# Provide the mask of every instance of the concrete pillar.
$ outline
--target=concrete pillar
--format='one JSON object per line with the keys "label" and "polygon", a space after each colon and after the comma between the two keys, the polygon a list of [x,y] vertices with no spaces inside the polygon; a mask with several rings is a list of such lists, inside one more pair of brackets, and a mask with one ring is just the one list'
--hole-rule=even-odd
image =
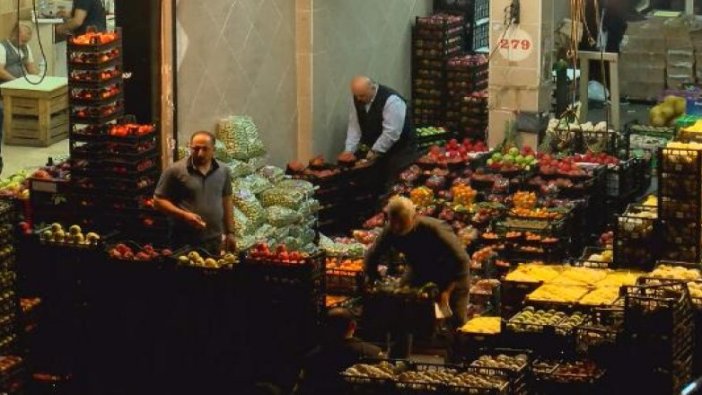
{"label": "concrete pillar", "polygon": [[[554,0],[522,0],[519,25],[512,24],[508,29],[505,23],[505,9],[510,6],[512,0],[492,0],[490,12],[490,43],[491,57],[489,67],[489,146],[494,147],[503,141],[506,124],[515,120],[518,112],[541,112],[550,110],[553,85],[551,70],[554,62]],[[537,136],[525,133],[520,135],[522,143],[536,148]]]}

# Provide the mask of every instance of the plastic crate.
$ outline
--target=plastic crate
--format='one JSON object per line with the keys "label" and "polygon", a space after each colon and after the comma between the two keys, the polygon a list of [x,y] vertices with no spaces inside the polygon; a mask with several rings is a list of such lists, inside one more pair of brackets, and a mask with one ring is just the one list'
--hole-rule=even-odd
{"label": "plastic crate", "polygon": [[[531,370],[532,351],[526,350],[503,348],[497,348],[493,346],[488,349],[483,349],[479,352],[480,356],[470,363],[470,366],[484,369],[477,360],[481,356],[488,356],[496,358],[502,355],[512,357],[522,355],[527,358],[522,365],[515,369],[505,368],[493,368],[506,373],[510,381],[510,394],[517,395],[524,395],[530,392],[528,388]],[[480,370],[488,375],[490,371]]]}
{"label": "plastic crate", "polygon": [[702,150],[671,148],[662,148],[659,152],[659,169],[658,174],[666,173],[679,174],[690,176],[691,175],[700,175],[702,172]]}
{"label": "plastic crate", "polygon": [[606,195],[612,197],[620,197],[629,196],[634,191],[635,187],[633,173],[633,160],[629,160],[623,161],[617,166],[613,167],[607,167],[606,174]]}
{"label": "plastic crate", "polygon": [[303,263],[295,264],[290,264],[272,260],[252,258],[250,255],[245,255],[242,263],[247,273],[251,276],[250,280],[269,286],[281,286],[289,288],[310,288],[324,290],[324,283],[325,278],[324,274],[325,256],[323,253],[318,253],[305,258]]}
{"label": "plastic crate", "polygon": [[336,294],[348,294],[352,295],[359,294],[363,286],[363,283],[365,279],[365,273],[362,271],[353,271],[331,268],[327,267],[325,272],[326,278],[326,291]]}
{"label": "plastic crate", "polygon": [[645,333],[649,335],[658,334],[672,334],[675,330],[691,321],[693,314],[692,305],[687,287],[684,283],[670,283],[661,285],[626,286],[622,288],[625,304],[625,329],[628,334],[635,333]]}
{"label": "plastic crate", "polygon": [[578,395],[597,394],[602,393],[604,384],[604,379],[606,371],[598,367],[592,375],[586,374],[575,374],[568,371],[563,371],[564,362],[557,364],[551,372],[535,374],[534,385],[536,393],[546,395],[569,394]]}

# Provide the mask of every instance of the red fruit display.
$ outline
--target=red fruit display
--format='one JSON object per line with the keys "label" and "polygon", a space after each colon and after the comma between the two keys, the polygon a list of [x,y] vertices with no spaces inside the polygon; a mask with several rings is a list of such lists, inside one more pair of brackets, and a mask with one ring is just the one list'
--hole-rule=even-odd
{"label": "red fruit display", "polygon": [[310,256],[306,253],[297,251],[288,251],[284,245],[280,245],[272,251],[267,243],[259,243],[249,250],[248,254],[251,259],[256,260],[274,262],[289,265],[297,265],[306,264],[306,259]]}
{"label": "red fruit display", "polygon": [[172,251],[170,249],[156,250],[152,245],[147,244],[142,247],[134,246],[130,246],[124,243],[119,243],[108,250],[108,255],[112,258],[118,260],[141,261],[152,261],[161,257],[167,257],[172,255]]}

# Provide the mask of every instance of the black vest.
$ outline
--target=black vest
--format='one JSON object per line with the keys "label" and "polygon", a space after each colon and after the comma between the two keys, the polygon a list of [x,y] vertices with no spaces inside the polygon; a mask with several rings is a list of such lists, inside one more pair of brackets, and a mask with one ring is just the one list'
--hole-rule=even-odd
{"label": "black vest", "polygon": [[[364,104],[354,100],[355,106],[360,127],[362,133],[361,144],[372,147],[378,138],[382,135],[383,129],[383,111],[386,103],[389,97],[395,95],[399,97],[403,102],[408,103],[405,99],[395,91],[382,85],[379,85],[375,98],[367,112]],[[411,126],[411,118],[408,106],[407,109],[403,129],[400,138],[391,149],[395,150],[397,148],[409,145],[415,140]]]}

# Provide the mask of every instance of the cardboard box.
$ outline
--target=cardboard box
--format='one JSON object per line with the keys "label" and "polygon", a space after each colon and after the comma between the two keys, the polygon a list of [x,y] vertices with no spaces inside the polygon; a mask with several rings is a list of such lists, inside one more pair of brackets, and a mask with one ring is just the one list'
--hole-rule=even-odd
{"label": "cardboard box", "polygon": [[627,65],[619,64],[619,73],[620,83],[627,82],[657,83],[663,85],[665,81],[665,73],[666,69],[663,67],[653,67],[638,65]]}
{"label": "cardboard box", "polygon": [[660,34],[656,37],[644,37],[627,34],[624,37],[621,44],[621,53],[636,52],[644,52],[661,54],[666,52],[668,48],[666,44],[666,40]]}
{"label": "cardboard box", "polygon": [[627,22],[627,35],[635,36],[640,37],[660,37],[664,22],[665,18],[652,17],[646,20],[637,22]]}
{"label": "cardboard box", "polygon": [[627,97],[632,99],[657,100],[660,95],[665,89],[665,81],[657,82],[644,82],[628,81],[619,83],[620,96]]}
{"label": "cardboard box", "polygon": [[686,84],[694,83],[696,81],[692,75],[690,76],[668,76],[666,80],[667,82],[667,88],[680,89]]}
{"label": "cardboard box", "polygon": [[666,75],[669,77],[673,76],[676,77],[687,77],[691,78],[695,75],[695,71],[693,63],[681,63],[679,64],[668,64],[666,71]]}
{"label": "cardboard box", "polygon": [[666,67],[667,63],[666,54],[661,54],[646,52],[623,52],[620,54],[619,61],[620,65],[630,66],[647,65],[653,67],[662,68]]}
{"label": "cardboard box", "polygon": [[693,64],[695,60],[695,55],[694,51],[690,50],[669,50],[666,55],[666,60],[668,64],[679,64],[686,63]]}
{"label": "cardboard box", "polygon": [[652,100],[657,101],[659,96],[665,89],[665,83],[663,80],[658,83],[648,83],[633,81],[626,81],[620,82],[620,95],[623,97],[627,97],[632,99],[647,100]]}

